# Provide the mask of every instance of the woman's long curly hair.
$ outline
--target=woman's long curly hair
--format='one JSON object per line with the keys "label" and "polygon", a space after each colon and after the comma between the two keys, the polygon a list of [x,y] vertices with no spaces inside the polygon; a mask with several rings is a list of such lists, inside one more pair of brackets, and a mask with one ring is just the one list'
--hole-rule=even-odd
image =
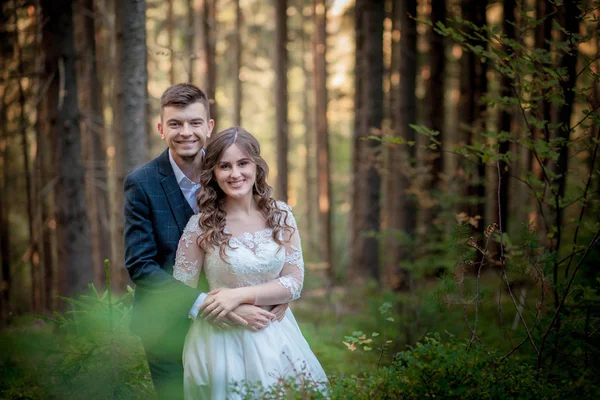
{"label": "woman's long curly hair", "polygon": [[218,247],[221,258],[225,259],[226,246],[230,246],[231,233],[225,232],[226,222],[226,213],[224,209],[226,196],[214,177],[214,170],[225,152],[231,145],[236,144],[256,165],[257,174],[255,183],[253,187],[253,196],[258,208],[265,219],[267,228],[271,228],[273,240],[281,246],[283,244],[280,238],[280,233],[287,233],[290,238],[295,229],[288,222],[288,211],[279,208],[275,200],[271,197],[272,187],[267,184],[266,179],[268,175],[268,165],[260,155],[260,146],[257,140],[247,131],[239,127],[232,127],[218,133],[210,138],[206,148],[200,179],[201,189],[197,197],[200,210],[199,226],[202,232],[198,239],[198,245],[206,251],[210,251],[214,247]]}

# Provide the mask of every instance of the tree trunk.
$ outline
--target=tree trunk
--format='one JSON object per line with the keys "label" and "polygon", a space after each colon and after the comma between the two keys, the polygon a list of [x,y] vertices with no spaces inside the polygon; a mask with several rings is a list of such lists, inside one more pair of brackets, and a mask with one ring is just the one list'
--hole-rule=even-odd
{"label": "tree trunk", "polygon": [[366,182],[363,164],[365,150],[364,133],[362,127],[362,121],[364,113],[363,88],[364,73],[362,61],[362,57],[364,52],[364,43],[365,39],[363,18],[362,16],[364,1],[357,0],[354,13],[355,31],[355,65],[354,78],[355,82],[354,105],[355,112],[354,125],[352,166],[352,191],[350,221],[350,253],[351,251],[350,278],[352,279],[366,275],[366,271],[361,266],[358,262],[360,256],[363,252],[364,241],[362,239],[361,229],[365,218],[364,212],[365,206],[363,193],[365,188],[363,186]]}
{"label": "tree trunk", "polygon": [[[59,79],[53,79],[56,56],[40,53],[44,55],[36,60],[36,69],[39,75],[37,86],[37,95],[40,100],[37,105],[36,132],[36,144],[38,149],[47,149],[51,151],[37,151],[35,159],[38,188],[37,192],[40,198],[38,204],[39,210],[41,250],[43,263],[43,300],[46,310],[53,310],[55,306],[55,301],[57,289],[57,276],[56,260],[57,256],[56,233],[56,215],[54,207],[54,198],[53,181],[56,174],[56,139],[54,138],[56,122],[55,114],[58,107]],[[47,41],[55,41],[54,33],[47,30],[44,23],[44,17],[39,0],[36,3],[36,42],[41,49]]]}
{"label": "tree trunk", "polygon": [[20,44],[20,35],[18,29],[18,24],[19,18],[17,1],[13,0],[13,14],[15,31],[13,32],[14,38],[14,52],[16,56],[17,64],[17,72],[18,76],[16,80],[18,90],[19,116],[19,134],[21,138],[21,147],[23,159],[23,176],[25,181],[28,234],[29,247],[26,256],[30,268],[31,278],[31,302],[33,313],[41,313],[41,275],[39,269],[39,258],[37,242],[34,231],[33,185],[30,158],[29,156],[30,148],[27,135],[27,119],[25,107],[26,103],[25,93],[22,83],[22,79],[25,75],[23,53]]}
{"label": "tree trunk", "polygon": [[[464,135],[465,144],[470,145],[474,143],[484,128],[486,106],[480,101],[487,90],[486,65],[479,60],[476,55],[469,51],[463,55],[464,62],[461,67],[461,77],[460,122]],[[465,205],[464,210],[472,217],[480,216],[477,230],[481,235],[484,229],[485,201],[485,165],[478,159],[475,167],[466,164],[466,194],[471,205]],[[463,19],[471,21],[477,26],[481,26],[486,23],[486,13],[487,1],[473,0],[462,0],[462,15]],[[488,46],[485,42],[477,42],[472,45]]]}
{"label": "tree trunk", "polygon": [[196,12],[194,9],[194,0],[187,0],[187,35],[186,39],[187,51],[187,68],[188,78],[187,82],[194,83],[194,70],[196,54],[195,53],[195,45],[196,41],[195,36],[195,18]]}
{"label": "tree trunk", "polygon": [[[360,94],[362,96],[361,115],[356,117],[360,122],[360,128],[356,138],[365,138],[371,135],[380,136],[383,116],[383,73],[384,69],[383,56],[383,25],[385,17],[384,0],[371,1],[359,0],[356,6],[356,11],[362,19],[360,28],[364,34],[359,60],[361,64],[360,72],[362,76]],[[363,197],[357,202],[361,207],[359,220],[355,222],[354,229],[358,229],[358,241],[362,243],[357,247],[362,250],[354,253],[353,259],[356,264],[354,270],[363,269],[368,271],[369,277],[379,282],[379,240],[377,236],[380,230],[380,197],[381,177],[376,164],[380,156],[381,146],[380,142],[375,140],[368,140],[365,145],[365,150],[362,156],[357,160],[364,172],[359,174],[360,183],[354,188],[356,197]]]}
{"label": "tree trunk", "polygon": [[317,207],[313,206],[318,204],[315,188],[317,187],[315,175],[316,171],[314,160],[316,160],[315,142],[313,128],[314,112],[311,112],[311,105],[309,93],[312,91],[312,86],[311,72],[309,69],[310,62],[307,62],[306,55],[310,53],[310,39],[307,44],[307,36],[311,34],[307,30],[307,26],[312,18],[312,14],[306,15],[301,13],[302,19],[302,34],[301,38],[302,52],[301,66],[305,84],[305,87],[302,91],[302,101],[304,132],[304,143],[306,151],[305,156],[305,221],[304,232],[306,232],[304,241],[307,245],[306,250],[308,254],[314,254],[319,251],[317,243],[319,243],[318,236],[318,230],[319,222],[317,216]]}
{"label": "tree trunk", "polygon": [[319,214],[319,218],[322,222],[321,243],[321,251],[323,259],[327,265],[330,284],[334,282],[335,276],[335,270],[332,258],[332,219],[331,206],[332,202],[329,157],[329,146],[327,112],[327,100],[328,96],[326,82],[327,77],[326,56],[326,31],[327,9],[326,0],[315,0],[314,15],[314,68],[315,105],[316,119],[315,140],[317,155],[317,191]]}
{"label": "tree trunk", "polygon": [[104,259],[110,258],[110,252],[109,207],[106,152],[106,135],[104,124],[102,94],[102,86],[99,78],[97,58],[94,0],[87,0],[82,4],[84,11],[80,13],[78,21],[81,25],[80,57],[81,63],[81,78],[86,84],[82,86],[80,101],[83,113],[83,129],[85,141],[86,167],[87,208],[92,240],[94,273],[94,281],[97,286],[104,286]]}
{"label": "tree trunk", "polygon": [[[575,94],[574,89],[577,77],[577,70],[576,72],[578,50],[576,45],[570,45],[570,51],[562,56],[560,63],[560,67],[566,71],[566,79],[561,80],[561,87],[564,98],[564,103],[558,110],[558,121],[560,125],[558,132],[559,137],[564,140],[560,147],[558,160],[555,171],[557,175],[556,181],[558,188],[557,197],[554,201],[555,209],[555,219],[554,224],[558,229],[556,237],[556,250],[561,249],[563,223],[565,206],[561,204],[565,196],[567,182],[566,177],[568,172],[569,162],[569,149],[568,145],[570,141],[571,127],[571,117],[575,100]],[[565,0],[563,5],[564,9],[560,14],[561,18],[560,24],[566,32],[566,36],[565,40],[570,41],[570,36],[579,34],[578,8],[576,0]],[[555,289],[558,282],[558,265],[555,260],[554,271],[554,282]],[[555,307],[558,306],[558,301],[557,290],[554,290],[555,298]]]}
{"label": "tree trunk", "polygon": [[241,36],[242,14],[240,4],[240,0],[235,0],[235,16],[236,14],[235,22],[234,45],[234,67],[233,65],[234,73],[234,124],[237,126],[241,126],[241,116],[242,94],[242,85],[240,77],[240,73],[242,62],[242,49]]}
{"label": "tree trunk", "polygon": [[[508,215],[509,193],[510,182],[509,165],[504,161],[499,161],[500,173],[499,201],[494,201],[495,207],[495,214],[492,220],[496,220],[502,232],[507,232],[508,228]],[[514,26],[515,22],[515,18],[516,0],[503,0],[503,31],[507,38],[512,40],[516,39],[516,35]],[[511,132],[513,107],[504,106],[500,113],[499,120],[499,132]],[[501,81],[501,97],[512,97],[511,82],[506,76],[502,76]],[[499,143],[499,153],[507,156],[510,151],[510,143],[507,139]],[[498,245],[494,251],[499,252]]]}
{"label": "tree trunk", "polygon": [[[8,222],[9,206],[7,202],[7,196],[6,183],[8,178],[7,163],[7,123],[6,97],[7,91],[5,85],[2,91],[2,98],[0,104],[0,254],[1,268],[0,291],[0,323],[8,322],[11,316],[10,300],[11,284],[12,279],[11,270],[11,260],[9,228]],[[4,32],[0,32],[0,53],[3,59],[8,59],[4,46],[6,36]],[[4,71],[5,66],[3,65],[1,71]],[[0,64],[5,64],[1,60]]]}
{"label": "tree trunk", "polygon": [[[416,232],[416,205],[415,198],[406,192],[410,184],[410,169],[415,167],[409,161],[416,157],[414,146],[393,146],[388,150],[387,185],[388,190],[385,203],[389,232],[386,248],[386,281],[393,290],[407,290],[410,285],[410,271],[402,267],[403,261],[411,257],[413,251],[406,251],[407,247],[400,239],[403,234],[414,236]],[[416,99],[415,92],[417,65],[416,24],[417,0],[393,1],[392,36],[391,110],[391,122],[394,136],[409,141],[415,141],[415,131],[408,125],[416,123]]]}
{"label": "tree trunk", "polygon": [[[146,59],[145,0],[133,0],[116,3],[117,48],[118,70],[115,117],[116,176],[117,199],[114,203],[117,227],[117,237],[123,237],[123,202],[122,189],[125,176],[148,160],[148,136],[146,130],[147,75]],[[124,265],[123,244],[119,240],[117,253],[113,259],[113,279],[117,287],[124,288],[124,284],[128,281]]]}
{"label": "tree trunk", "polygon": [[169,58],[170,62],[169,67],[169,80],[171,85],[175,84],[175,49],[174,45],[175,41],[174,32],[174,17],[173,4],[174,0],[167,0],[167,30],[169,54]]}
{"label": "tree trunk", "polygon": [[278,198],[287,202],[288,196],[288,103],[287,80],[287,65],[288,61],[287,48],[287,0],[275,0],[275,59],[274,57],[276,80],[275,100],[276,116],[277,172],[276,193]]}
{"label": "tree trunk", "polygon": [[56,120],[55,131],[53,137],[57,139],[57,152],[58,166],[55,193],[58,259],[60,267],[59,292],[64,295],[72,296],[84,291],[92,279],[91,256],[92,251],[85,205],[85,184],[84,171],[81,161],[81,136],[79,126],[79,113],[77,101],[77,81],[75,69],[75,54],[73,38],[73,15],[71,2],[66,0],[42,0],[41,4],[45,19],[44,44],[48,66],[55,72],[55,79],[60,79],[62,87],[60,92],[47,93],[59,97],[59,108],[51,111]]}
{"label": "tree trunk", "polygon": [[214,132],[218,132],[217,127],[218,123],[216,97],[215,99],[216,85],[216,0],[196,0],[196,7],[195,30],[197,38],[195,46],[195,52],[197,59],[194,68],[194,75],[199,74],[196,80],[207,96],[209,100],[211,117],[215,122]]}
{"label": "tree trunk", "polygon": [[[446,64],[445,51],[445,41],[443,36],[437,33],[433,29],[429,31],[430,46],[429,51],[429,77],[426,81],[425,107],[424,120],[427,127],[440,133],[434,138],[441,143],[435,150],[427,152],[427,162],[430,172],[430,179],[428,183],[428,194],[433,198],[440,198],[435,193],[445,191],[440,185],[444,167],[444,159],[443,144],[445,139],[443,135],[445,126],[444,121],[445,114],[444,99],[444,81]],[[440,211],[440,206],[435,200],[424,207],[424,224],[425,230],[423,240],[438,240],[440,236],[435,230],[437,226],[434,222]],[[445,23],[446,17],[446,2],[442,0],[432,0],[430,17],[434,26],[439,22]]]}

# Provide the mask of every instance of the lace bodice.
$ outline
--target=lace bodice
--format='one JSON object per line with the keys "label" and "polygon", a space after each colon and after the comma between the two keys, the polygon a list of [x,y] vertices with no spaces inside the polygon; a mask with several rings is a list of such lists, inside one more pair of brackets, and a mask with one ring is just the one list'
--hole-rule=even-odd
{"label": "lace bodice", "polygon": [[278,304],[299,298],[303,283],[304,267],[300,239],[297,226],[290,207],[282,202],[277,202],[278,208],[287,211],[287,223],[295,229],[294,233],[286,239],[281,232],[280,237],[284,244],[280,246],[272,239],[272,230],[267,228],[233,237],[230,241],[231,247],[226,248],[226,257],[222,260],[217,247],[206,253],[197,246],[196,241],[202,230],[198,225],[199,215],[192,216],[182,234],[176,256],[173,277],[193,287],[197,285],[200,272],[203,268],[211,290],[218,288],[233,288],[266,284],[261,288],[256,304]]}

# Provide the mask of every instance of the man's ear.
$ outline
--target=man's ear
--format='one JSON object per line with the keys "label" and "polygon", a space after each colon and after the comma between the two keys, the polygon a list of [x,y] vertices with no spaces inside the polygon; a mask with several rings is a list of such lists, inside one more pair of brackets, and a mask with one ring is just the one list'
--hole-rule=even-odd
{"label": "man's ear", "polygon": [[163,132],[163,127],[161,122],[160,121],[157,125],[157,128],[161,137],[161,139],[165,139]]}
{"label": "man's ear", "polygon": [[215,123],[213,119],[210,119],[209,122],[209,128],[207,136],[209,139],[211,135],[214,127]]}

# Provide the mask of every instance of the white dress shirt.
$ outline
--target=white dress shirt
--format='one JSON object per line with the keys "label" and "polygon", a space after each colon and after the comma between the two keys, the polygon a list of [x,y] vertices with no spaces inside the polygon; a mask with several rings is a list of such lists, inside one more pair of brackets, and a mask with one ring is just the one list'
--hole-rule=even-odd
{"label": "white dress shirt", "polygon": [[169,148],[169,160],[173,169],[175,176],[177,182],[184,196],[195,214],[199,213],[199,209],[196,198],[196,193],[201,187],[199,183],[195,183],[188,178],[181,170],[171,155],[171,151]]}

